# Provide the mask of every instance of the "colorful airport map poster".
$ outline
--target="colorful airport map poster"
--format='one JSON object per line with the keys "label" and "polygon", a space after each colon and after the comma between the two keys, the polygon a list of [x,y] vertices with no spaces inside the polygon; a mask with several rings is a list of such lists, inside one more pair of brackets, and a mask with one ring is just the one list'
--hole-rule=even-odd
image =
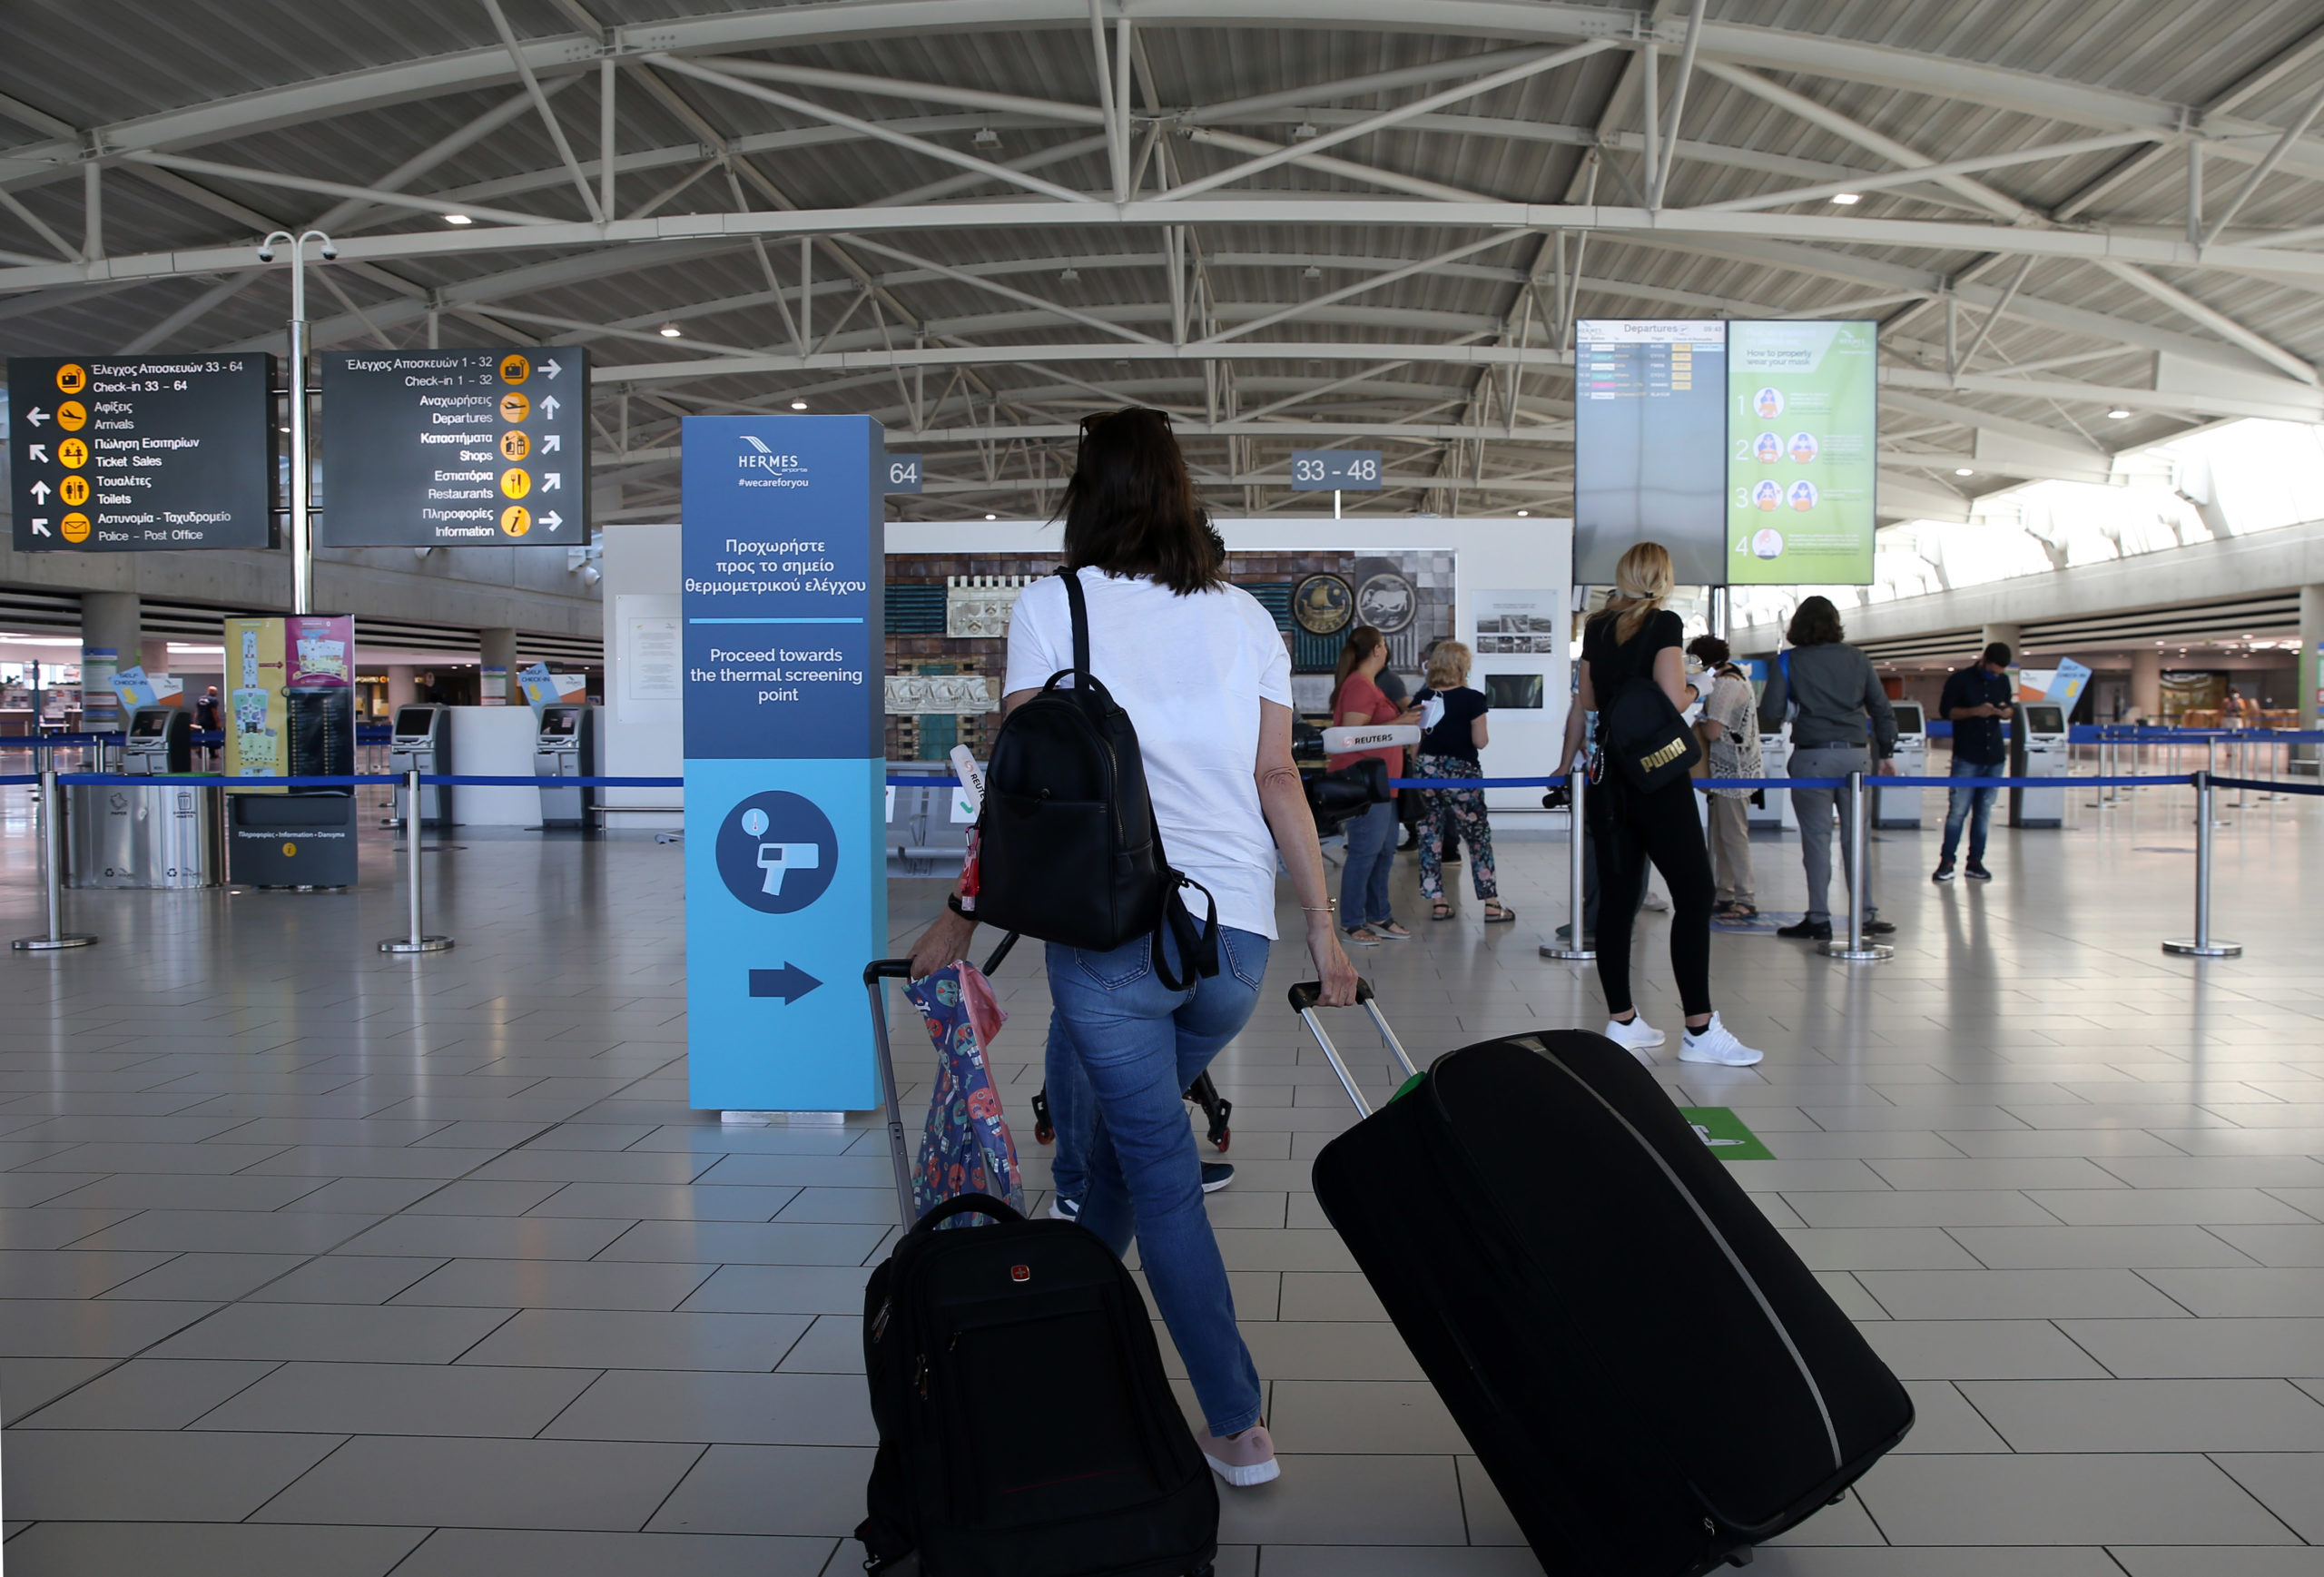
{"label": "colorful airport map poster", "polygon": [[1874,568],[1877,360],[1876,324],[1869,321],[1737,321],[1728,324],[1728,473],[1727,580],[1730,585],[1846,585],[1871,583]]}

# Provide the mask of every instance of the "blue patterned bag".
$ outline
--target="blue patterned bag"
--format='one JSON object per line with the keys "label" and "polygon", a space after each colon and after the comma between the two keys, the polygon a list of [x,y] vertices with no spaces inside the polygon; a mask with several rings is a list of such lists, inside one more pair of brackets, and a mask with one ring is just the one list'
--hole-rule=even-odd
{"label": "blue patterned bag", "polygon": [[[931,1104],[914,1176],[915,1206],[921,1216],[944,1200],[972,1191],[995,1196],[1021,1212],[1025,1205],[1018,1158],[985,1055],[985,1042],[1004,1019],[987,983],[972,966],[963,963],[940,970],[908,986],[906,996],[920,1010],[939,1055]],[[982,1216],[960,1215],[943,1222],[940,1229],[981,1223]]]}

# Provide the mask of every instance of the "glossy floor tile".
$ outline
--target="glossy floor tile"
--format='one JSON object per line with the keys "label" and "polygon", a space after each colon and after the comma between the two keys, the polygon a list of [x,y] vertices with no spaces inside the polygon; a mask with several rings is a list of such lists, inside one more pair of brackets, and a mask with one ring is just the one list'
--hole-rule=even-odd
{"label": "glossy floor tile", "polygon": [[[74,923],[105,939],[84,954],[0,961],[0,1356],[8,1562],[29,1577],[156,1571],[242,1577],[845,1577],[872,1433],[861,1375],[861,1289],[894,1232],[883,1135],[869,1117],[744,1127],[687,1109],[679,848],[649,840],[474,836],[431,862],[430,925],[458,939],[452,953],[415,962],[372,951],[402,924],[392,843],[369,833],[363,886],[350,894],[72,893]],[[1933,831],[1880,833],[1873,863],[1896,957],[1851,968],[1756,931],[1714,939],[1715,992],[1727,1022],[1768,1058],[1748,1070],[1658,1065],[1681,1104],[1732,1106],[1775,1152],[1733,1171],[1913,1391],[1920,1424],[1856,1493],[1760,1552],[1768,1577],[2324,1577],[2324,935],[2303,920],[2324,872],[2324,812],[2309,802],[2240,811],[2218,850],[2218,929],[2247,942],[2242,959],[2197,964],[2160,953],[2188,906],[2184,795],[2157,792],[2068,833],[1996,833],[1990,887],[1932,887]],[[1308,1166],[1352,1114],[1281,991],[1307,970],[1295,944],[1276,947],[1257,1017],[1217,1060],[1240,1176],[1210,1207],[1285,1464],[1276,1485],[1226,1492],[1219,1577],[1516,1577],[1537,1569],[1511,1515],[1315,1203]],[[1484,928],[1472,911],[1358,958],[1415,1056],[1527,1028],[1600,1024],[1595,974],[1536,954],[1563,911],[1564,844],[1504,836],[1498,869],[1519,924]],[[1029,1133],[1048,992],[1029,954],[995,982],[1013,1020],[993,1053],[1036,1205],[1047,1204],[1047,1152]],[[36,894],[17,790],[0,791],[0,918],[32,931]],[[1675,1030],[1663,917],[1645,917],[1635,969],[1647,1017]],[[1762,907],[1798,904],[1797,843],[1754,843]],[[1354,1019],[1342,1038],[1375,1099],[1393,1087],[1389,1062]],[[934,909],[934,883],[893,883],[899,941]],[[928,1059],[902,1040],[907,1111],[925,1100]],[[1422,917],[1408,855],[1394,889],[1406,918]]]}

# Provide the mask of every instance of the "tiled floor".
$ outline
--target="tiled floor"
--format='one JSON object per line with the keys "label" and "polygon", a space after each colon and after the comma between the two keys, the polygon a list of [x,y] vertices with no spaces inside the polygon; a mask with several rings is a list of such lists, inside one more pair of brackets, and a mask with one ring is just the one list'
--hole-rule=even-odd
{"label": "tiled floor", "polygon": [[[684,1108],[678,849],[639,838],[599,842],[475,833],[428,854],[434,921],[458,950],[414,963],[372,951],[400,925],[392,846],[372,842],[357,895],[74,894],[74,921],[105,938],[86,953],[0,959],[0,1403],[5,1413],[5,1557],[17,1577],[162,1572],[183,1577],[851,1573],[872,1434],[859,1375],[859,1287],[891,1231],[883,1144],[869,1125],[729,1128]],[[2155,792],[2093,828],[1997,836],[1991,888],[1927,884],[1935,833],[1883,833],[1876,862],[1897,958],[1852,969],[1759,931],[1714,944],[1722,1011],[1769,1060],[1756,1071],[1661,1070],[1689,1103],[1734,1106],[1777,1155],[1736,1170],[1912,1387],[1922,1422],[1856,1493],[1762,1554],[1758,1572],[1807,1577],[2324,1577],[2324,813],[2314,801],[2230,811],[2219,850],[2219,928],[2249,944],[2240,961],[2169,960],[2155,943],[2186,926],[2193,839],[2183,796]],[[1496,1577],[1535,1571],[1503,1507],[1305,1191],[1308,1159],[1349,1118],[1337,1087],[1279,1000],[1300,961],[1279,949],[1264,1010],[1217,1068],[1236,1111],[1236,1185],[1211,1201],[1286,1464],[1279,1484],[1226,1494],[1224,1573],[1271,1577]],[[1563,845],[1509,840],[1499,862],[1520,924],[1427,923],[1403,864],[1399,900],[1421,939],[1360,960],[1420,1055],[1508,1030],[1600,1021],[1594,976],[1535,954],[1562,909]],[[1015,1021],[998,1050],[1024,1145],[1046,995],[1029,956],[1000,978]],[[0,925],[34,930],[34,897],[20,801],[0,802]],[[1763,901],[1797,903],[1796,844],[1758,844]],[[1641,951],[1649,1016],[1676,1030],[1658,920]],[[898,931],[934,902],[929,883],[897,884]],[[1353,1018],[1344,1033],[1376,1090],[1388,1070]]]}

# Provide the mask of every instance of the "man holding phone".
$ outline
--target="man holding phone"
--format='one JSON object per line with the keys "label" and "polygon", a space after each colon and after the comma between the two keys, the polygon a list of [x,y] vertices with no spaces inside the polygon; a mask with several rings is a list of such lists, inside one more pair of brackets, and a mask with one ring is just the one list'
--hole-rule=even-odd
{"label": "man holding phone", "polygon": [[[2013,713],[2014,696],[2007,671],[2013,654],[2006,643],[1989,644],[1978,662],[1949,675],[1939,701],[1938,715],[1954,727],[1950,775],[1958,778],[1994,778],[2005,775],[2007,755],[2000,721]],[[1964,824],[1974,808],[1965,873],[1970,881],[1991,881],[1991,873],[1983,862],[1992,807],[2000,790],[1991,787],[1955,787],[1951,789],[1939,862],[1931,879],[1941,883],[1955,880],[1956,854]]]}

